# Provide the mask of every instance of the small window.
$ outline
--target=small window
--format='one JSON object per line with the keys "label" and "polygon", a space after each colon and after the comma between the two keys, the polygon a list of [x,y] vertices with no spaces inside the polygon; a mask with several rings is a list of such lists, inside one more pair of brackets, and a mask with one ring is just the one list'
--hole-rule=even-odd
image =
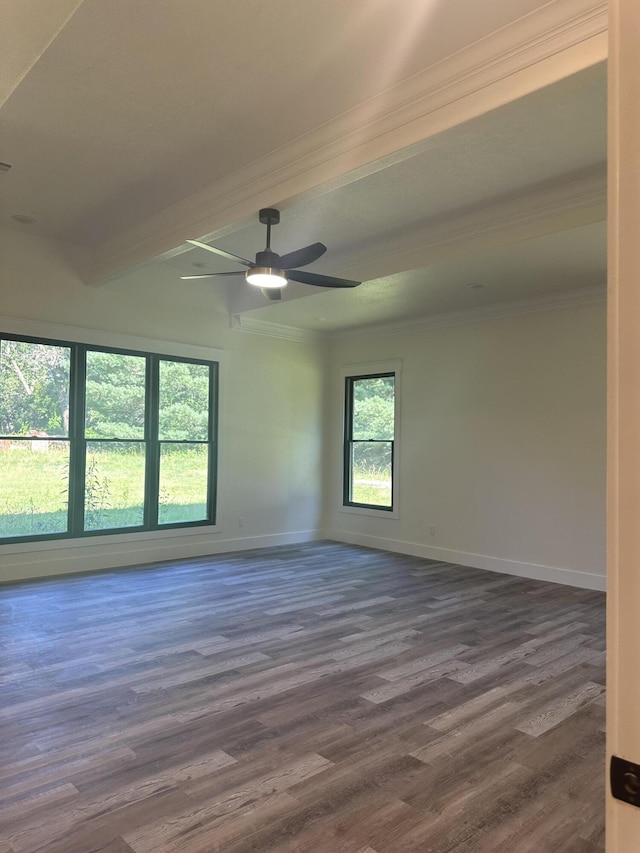
{"label": "small window", "polygon": [[347,376],[345,382],[345,417],[344,480],[343,504],[347,506],[394,511],[394,476],[396,394],[395,385],[396,376],[394,372],[360,376]]}

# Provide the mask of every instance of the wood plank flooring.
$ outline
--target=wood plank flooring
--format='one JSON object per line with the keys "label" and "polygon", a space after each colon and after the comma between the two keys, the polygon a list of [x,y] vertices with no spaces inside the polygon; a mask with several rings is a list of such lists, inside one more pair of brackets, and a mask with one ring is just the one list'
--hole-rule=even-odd
{"label": "wood plank flooring", "polygon": [[0,588],[0,853],[212,853],[304,853],[603,853],[604,793],[604,595],[329,542],[254,551]]}

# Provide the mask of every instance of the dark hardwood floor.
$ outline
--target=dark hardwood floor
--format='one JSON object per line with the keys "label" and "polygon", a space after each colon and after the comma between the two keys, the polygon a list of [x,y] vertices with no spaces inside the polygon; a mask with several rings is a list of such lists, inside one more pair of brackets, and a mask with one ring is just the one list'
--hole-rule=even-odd
{"label": "dark hardwood floor", "polygon": [[604,850],[604,594],[325,542],[181,561],[147,568],[0,587],[0,652],[2,668],[0,719],[0,853],[118,853],[296,851],[335,853],[593,853]]}

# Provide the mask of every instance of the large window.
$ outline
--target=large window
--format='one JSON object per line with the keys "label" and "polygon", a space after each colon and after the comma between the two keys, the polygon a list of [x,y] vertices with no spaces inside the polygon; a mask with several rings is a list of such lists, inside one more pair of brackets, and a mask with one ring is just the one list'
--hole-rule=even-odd
{"label": "large window", "polygon": [[395,371],[368,375],[350,376],[345,377],[345,410],[343,502],[344,506],[394,511],[394,476],[396,397],[395,391],[396,377]]}
{"label": "large window", "polygon": [[217,363],[154,354],[101,348],[80,344],[5,336],[0,339],[0,540],[8,541],[72,537],[117,531],[152,530],[215,523]]}

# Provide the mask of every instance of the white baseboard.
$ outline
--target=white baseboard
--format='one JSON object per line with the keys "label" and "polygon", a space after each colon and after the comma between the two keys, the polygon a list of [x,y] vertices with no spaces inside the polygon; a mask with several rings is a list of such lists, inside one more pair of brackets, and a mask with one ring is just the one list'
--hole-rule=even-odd
{"label": "white baseboard", "polygon": [[546,581],[588,589],[602,591],[606,591],[606,576],[597,574],[525,562],[511,560],[398,540],[378,537],[339,530],[329,530],[326,537],[335,541],[358,545],[449,563],[532,579]]}
{"label": "white baseboard", "polygon": [[606,590],[606,577],[602,575],[470,553],[387,538],[376,537],[339,530],[331,530],[325,533],[311,530],[236,538],[220,539],[220,533],[202,532],[192,529],[186,536],[184,531],[158,534],[127,534],[86,539],[6,546],[0,554],[0,583],[11,582],[146,564],[184,558],[205,556],[273,546],[304,543],[326,538],[336,541],[502,573],[600,591]]}
{"label": "white baseboard", "polygon": [[191,528],[188,535],[178,531],[171,536],[167,530],[159,534],[127,534],[72,540],[7,546],[8,552],[0,553],[0,583],[11,582],[132,566],[178,559],[211,555],[273,546],[304,543],[317,540],[319,535],[317,530],[309,530],[238,538],[220,539],[220,533],[201,532]]}

